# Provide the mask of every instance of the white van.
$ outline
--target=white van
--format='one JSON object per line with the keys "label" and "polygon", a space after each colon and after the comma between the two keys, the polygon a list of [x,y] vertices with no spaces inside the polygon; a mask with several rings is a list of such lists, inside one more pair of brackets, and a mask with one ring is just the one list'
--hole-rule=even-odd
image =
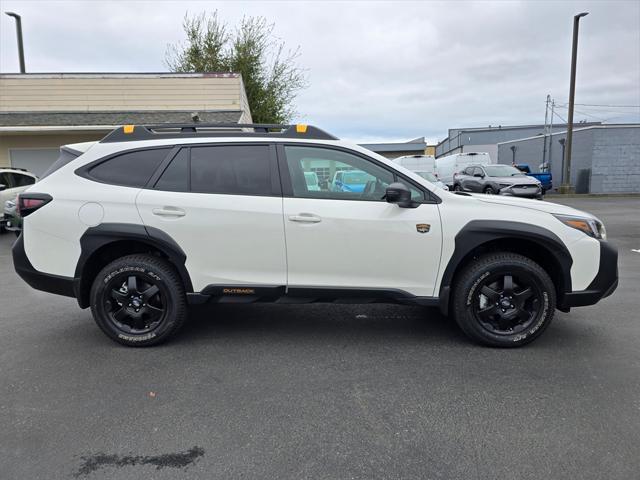
{"label": "white van", "polygon": [[418,171],[431,173],[435,173],[435,157],[430,155],[410,155],[406,156],[402,156],[394,159],[392,161],[398,164],[407,169],[415,172]]}
{"label": "white van", "polygon": [[453,175],[460,172],[470,164],[479,164],[484,165],[493,163],[488,152],[466,152],[464,153],[456,153],[448,156],[440,157],[435,160],[435,172],[440,180],[451,188],[453,185]]}

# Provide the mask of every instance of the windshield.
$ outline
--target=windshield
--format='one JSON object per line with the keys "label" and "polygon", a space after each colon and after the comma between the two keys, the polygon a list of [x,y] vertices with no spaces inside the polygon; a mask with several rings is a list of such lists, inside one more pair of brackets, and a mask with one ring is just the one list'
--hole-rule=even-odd
{"label": "windshield", "polygon": [[520,175],[520,176],[524,174],[521,171],[514,167],[507,165],[493,165],[489,166],[483,166],[487,174],[492,177],[506,177]]}
{"label": "windshield", "polygon": [[414,172],[417,174],[428,181],[433,183],[438,182],[438,181],[437,177],[433,174],[429,172],[424,172],[416,171],[418,172]]}
{"label": "windshield", "polygon": [[358,172],[345,172],[343,178],[343,182],[346,184],[364,184],[373,179],[373,177],[365,172],[360,171]]}

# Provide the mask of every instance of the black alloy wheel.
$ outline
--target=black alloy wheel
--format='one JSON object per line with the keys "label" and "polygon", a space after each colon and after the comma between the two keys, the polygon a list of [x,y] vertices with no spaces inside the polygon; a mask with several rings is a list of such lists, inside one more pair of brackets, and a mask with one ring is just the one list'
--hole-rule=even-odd
{"label": "black alloy wheel", "polygon": [[516,277],[510,273],[491,275],[482,281],[473,302],[473,312],[483,327],[492,333],[499,335],[510,335],[524,331],[532,324],[540,312],[542,301],[542,294],[536,284],[526,275],[520,275]]}
{"label": "black alloy wheel", "polygon": [[108,284],[103,297],[105,311],[115,327],[129,334],[142,334],[150,331],[161,322],[166,312],[165,306],[166,302],[158,286],[149,279],[135,274],[125,274],[127,278],[117,277]]}

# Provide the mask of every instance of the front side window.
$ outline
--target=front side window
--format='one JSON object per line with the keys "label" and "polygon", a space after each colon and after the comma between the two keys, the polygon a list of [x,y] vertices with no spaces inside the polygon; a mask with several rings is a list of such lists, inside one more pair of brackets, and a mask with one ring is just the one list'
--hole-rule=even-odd
{"label": "front side window", "polygon": [[[393,173],[359,156],[336,150],[317,147],[295,146],[285,146],[286,159],[291,178],[293,193],[295,197],[347,200],[373,200],[382,201],[387,186],[395,180]],[[310,180],[310,173],[315,173],[318,179],[317,184]]]}
{"label": "front side window", "polygon": [[268,145],[220,145],[215,146],[191,147],[191,192],[222,194],[251,195],[272,195],[270,153]]}
{"label": "front side window", "polygon": [[8,174],[9,173],[6,173],[0,172],[0,185],[4,185],[5,188],[12,188],[13,184],[12,186],[11,180]]}
{"label": "front side window", "polygon": [[104,183],[140,188],[144,187],[171,149],[169,148],[161,148],[157,149],[141,150],[124,153],[106,160],[91,168],[88,173],[89,177]]}

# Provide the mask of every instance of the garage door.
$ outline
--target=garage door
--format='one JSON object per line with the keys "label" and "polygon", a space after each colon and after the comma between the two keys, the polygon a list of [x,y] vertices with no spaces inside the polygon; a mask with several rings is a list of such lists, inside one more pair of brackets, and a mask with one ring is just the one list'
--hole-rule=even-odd
{"label": "garage door", "polygon": [[10,149],[9,154],[12,168],[23,168],[39,177],[56,161],[59,155],[59,149],[55,148],[56,149]]}

